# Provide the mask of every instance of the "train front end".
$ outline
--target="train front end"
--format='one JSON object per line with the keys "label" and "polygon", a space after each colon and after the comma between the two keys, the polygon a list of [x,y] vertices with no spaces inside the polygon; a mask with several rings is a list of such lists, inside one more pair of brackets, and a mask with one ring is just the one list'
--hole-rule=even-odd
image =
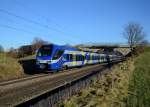
{"label": "train front end", "polygon": [[52,57],[53,45],[44,45],[40,47],[37,52],[36,57],[36,69],[39,70],[50,70],[51,68],[51,61]]}

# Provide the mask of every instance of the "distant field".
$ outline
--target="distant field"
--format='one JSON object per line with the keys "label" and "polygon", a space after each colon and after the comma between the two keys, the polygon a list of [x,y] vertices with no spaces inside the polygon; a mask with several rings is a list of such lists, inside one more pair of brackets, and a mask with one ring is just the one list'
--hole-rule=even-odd
{"label": "distant field", "polygon": [[6,80],[19,77],[22,75],[23,75],[23,71],[22,67],[18,62],[18,60],[11,57],[3,53],[0,53],[0,81],[5,80]]}

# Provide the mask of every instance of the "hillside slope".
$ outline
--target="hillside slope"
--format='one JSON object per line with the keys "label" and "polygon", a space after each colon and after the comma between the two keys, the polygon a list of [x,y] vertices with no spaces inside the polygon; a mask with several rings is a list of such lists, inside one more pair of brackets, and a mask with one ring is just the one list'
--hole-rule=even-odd
{"label": "hillside slope", "polygon": [[130,81],[129,88],[129,96],[127,98],[127,106],[130,107],[150,107],[150,49],[146,49],[144,53],[137,57],[137,58],[134,64],[135,68],[133,73],[132,78]]}
{"label": "hillside slope", "polygon": [[111,69],[113,70],[105,75],[101,75],[103,76],[87,89],[83,90],[77,95],[73,96],[69,101],[65,101],[61,106],[68,107],[116,107],[125,106],[126,99],[125,101],[125,99],[128,95],[128,91],[129,81],[132,75],[132,72],[134,68],[132,59],[127,61],[122,63],[121,63],[113,68]]}

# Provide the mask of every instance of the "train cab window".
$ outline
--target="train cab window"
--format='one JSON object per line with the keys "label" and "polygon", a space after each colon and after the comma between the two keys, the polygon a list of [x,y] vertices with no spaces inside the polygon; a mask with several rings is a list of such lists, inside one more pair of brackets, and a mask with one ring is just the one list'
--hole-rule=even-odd
{"label": "train cab window", "polygon": [[55,54],[53,58],[53,60],[59,59],[62,55],[64,51],[62,50],[58,50]]}
{"label": "train cab window", "polygon": [[41,47],[40,48],[37,53],[37,56],[50,56],[52,52],[52,45],[44,45]]}

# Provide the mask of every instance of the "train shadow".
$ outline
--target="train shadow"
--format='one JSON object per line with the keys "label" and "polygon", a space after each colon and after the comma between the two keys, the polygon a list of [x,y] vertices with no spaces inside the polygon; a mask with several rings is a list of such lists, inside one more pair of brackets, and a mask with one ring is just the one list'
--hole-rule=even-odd
{"label": "train shadow", "polygon": [[41,73],[42,72],[37,72],[36,69],[36,65],[35,67],[36,61],[35,59],[23,59],[25,60],[20,60],[18,61],[22,66],[24,73],[27,74],[32,75]]}

